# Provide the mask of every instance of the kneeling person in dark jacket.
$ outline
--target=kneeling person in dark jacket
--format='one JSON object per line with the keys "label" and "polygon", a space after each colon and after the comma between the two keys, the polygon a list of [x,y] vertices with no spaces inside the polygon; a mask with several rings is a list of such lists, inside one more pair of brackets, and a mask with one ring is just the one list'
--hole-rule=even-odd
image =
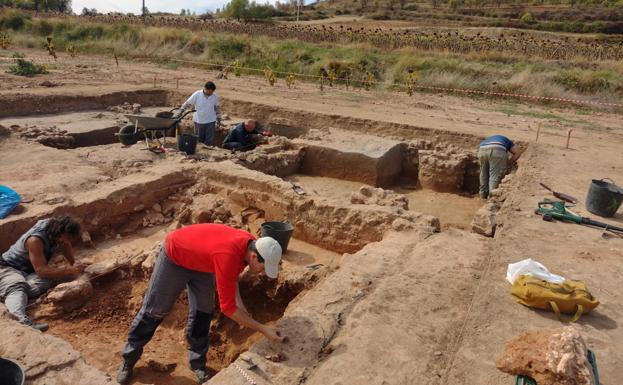
{"label": "kneeling person in dark jacket", "polygon": [[262,132],[257,130],[255,120],[247,120],[247,121],[240,123],[233,128],[225,138],[223,142],[223,148],[238,151],[246,151],[253,150],[256,146],[258,144],[257,135],[271,136],[271,134]]}

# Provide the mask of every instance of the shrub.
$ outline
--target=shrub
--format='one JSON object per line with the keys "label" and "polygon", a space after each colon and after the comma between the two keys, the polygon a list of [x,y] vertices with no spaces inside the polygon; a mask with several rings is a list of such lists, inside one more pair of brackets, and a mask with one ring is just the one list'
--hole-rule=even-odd
{"label": "shrub", "polygon": [[22,29],[25,25],[26,21],[30,19],[26,14],[12,10],[7,12],[6,12],[0,16],[0,28],[12,29],[16,31]]}
{"label": "shrub", "polygon": [[390,14],[384,11],[382,12],[377,12],[369,15],[367,18],[375,20],[387,20],[391,19]]}
{"label": "shrub", "polygon": [[563,85],[565,88],[583,93],[591,93],[608,90],[614,87],[615,75],[608,71],[592,71],[570,70],[564,70],[554,76],[553,80],[557,83]]}
{"label": "shrub", "polygon": [[12,42],[12,40],[10,36],[9,35],[2,32],[0,32],[0,49],[7,49],[11,46]]}
{"label": "shrub", "polygon": [[219,58],[221,58],[228,61],[236,59],[244,53],[250,50],[250,46],[248,42],[241,38],[231,37],[220,37],[217,38],[209,44],[210,55]]}
{"label": "shrub", "polygon": [[526,12],[521,16],[520,21],[525,24],[533,24],[536,22],[534,18],[531,13],[527,12]]}
{"label": "shrub", "polygon": [[103,26],[99,25],[94,25],[84,24],[78,26],[67,32],[66,36],[67,40],[73,41],[92,40],[98,39],[102,38],[104,34],[104,30]]}
{"label": "shrub", "polygon": [[41,19],[39,20],[35,20],[32,24],[31,29],[32,31],[40,36],[48,36],[52,34],[54,30],[54,26],[49,22],[47,20]]}
{"label": "shrub", "polygon": [[202,39],[199,35],[193,35],[187,44],[186,48],[192,53],[195,54],[201,54],[205,48],[205,45]]}
{"label": "shrub", "polygon": [[46,68],[42,65],[38,65],[30,61],[25,60],[23,54],[16,52],[11,56],[15,59],[15,65],[9,68],[8,72],[16,75],[30,77],[39,74],[47,74],[48,72]]}

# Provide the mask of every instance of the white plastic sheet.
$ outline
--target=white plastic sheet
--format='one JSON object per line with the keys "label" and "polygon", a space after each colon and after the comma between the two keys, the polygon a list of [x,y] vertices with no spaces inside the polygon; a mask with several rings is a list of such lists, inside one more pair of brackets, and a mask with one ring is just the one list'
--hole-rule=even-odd
{"label": "white plastic sheet", "polygon": [[529,258],[518,262],[510,264],[508,266],[506,279],[512,284],[520,275],[526,275],[553,283],[560,284],[564,282],[565,278],[561,276],[552,273],[542,264]]}

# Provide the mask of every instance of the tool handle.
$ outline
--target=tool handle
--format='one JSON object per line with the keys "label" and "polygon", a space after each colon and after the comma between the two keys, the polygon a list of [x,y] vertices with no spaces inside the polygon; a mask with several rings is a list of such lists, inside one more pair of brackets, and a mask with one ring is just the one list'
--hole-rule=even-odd
{"label": "tool handle", "polygon": [[577,203],[577,199],[576,198],[566,194],[558,192],[553,192],[553,195],[558,198],[570,203],[574,204]]}
{"label": "tool handle", "polygon": [[541,186],[551,192],[553,191],[553,190],[544,184],[543,183],[539,183]]}

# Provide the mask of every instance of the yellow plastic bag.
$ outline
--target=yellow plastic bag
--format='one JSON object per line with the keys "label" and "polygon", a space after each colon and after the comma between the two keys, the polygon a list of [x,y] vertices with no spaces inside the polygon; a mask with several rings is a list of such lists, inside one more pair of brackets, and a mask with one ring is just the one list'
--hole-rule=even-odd
{"label": "yellow plastic bag", "polygon": [[580,281],[566,280],[561,284],[552,283],[525,275],[521,275],[515,281],[511,288],[511,294],[516,301],[526,306],[546,310],[550,310],[554,312],[560,321],[564,322],[560,313],[573,314],[573,316],[569,322],[574,322],[578,320],[582,314],[588,313],[599,305],[599,301],[593,297],[586,287],[585,283]]}

